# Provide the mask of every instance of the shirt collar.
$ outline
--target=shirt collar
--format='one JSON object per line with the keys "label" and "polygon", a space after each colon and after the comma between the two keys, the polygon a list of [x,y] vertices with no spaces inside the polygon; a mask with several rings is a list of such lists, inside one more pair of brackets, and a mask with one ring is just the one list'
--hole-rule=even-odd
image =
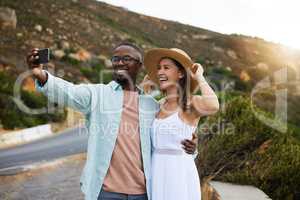
{"label": "shirt collar", "polygon": [[[117,91],[118,90],[122,90],[122,88],[120,84],[113,80],[108,84],[108,85],[112,87],[113,90]],[[143,88],[142,90],[139,86],[136,85],[138,92],[138,94],[144,94]]]}

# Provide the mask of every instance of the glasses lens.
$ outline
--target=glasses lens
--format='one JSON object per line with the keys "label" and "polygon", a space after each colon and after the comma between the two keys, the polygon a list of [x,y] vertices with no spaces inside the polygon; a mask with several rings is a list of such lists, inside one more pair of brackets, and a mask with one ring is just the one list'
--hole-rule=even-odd
{"label": "glasses lens", "polygon": [[121,59],[121,57],[117,56],[113,56],[111,59],[112,63],[116,63],[120,61]]}
{"label": "glasses lens", "polygon": [[133,58],[130,56],[122,56],[124,57],[118,56],[113,56],[111,59],[111,60],[113,64],[118,63],[122,60],[122,61],[124,64],[128,64],[133,61],[138,61],[137,59]]}
{"label": "glasses lens", "polygon": [[134,59],[129,56],[124,56],[122,59],[122,60],[124,63],[128,63]]}

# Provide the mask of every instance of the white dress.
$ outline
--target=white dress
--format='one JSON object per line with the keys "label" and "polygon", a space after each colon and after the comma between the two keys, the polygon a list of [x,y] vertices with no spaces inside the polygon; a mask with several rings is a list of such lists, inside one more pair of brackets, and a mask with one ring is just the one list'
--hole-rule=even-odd
{"label": "white dress", "polygon": [[152,200],[201,200],[200,182],[193,156],[185,153],[182,147],[181,141],[185,139],[192,139],[192,135],[197,127],[188,125],[180,119],[177,112],[163,119],[154,119],[151,130],[152,154],[152,168],[151,173],[152,181],[151,188]]}

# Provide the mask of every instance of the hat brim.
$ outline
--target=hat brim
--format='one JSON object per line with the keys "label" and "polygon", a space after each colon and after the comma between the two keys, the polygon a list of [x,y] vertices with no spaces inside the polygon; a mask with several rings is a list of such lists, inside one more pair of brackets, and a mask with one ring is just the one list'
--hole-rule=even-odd
{"label": "hat brim", "polygon": [[161,48],[156,48],[150,50],[146,52],[144,59],[144,65],[147,71],[147,73],[150,79],[151,80],[155,83],[159,85],[159,80],[157,76],[157,67],[162,58],[167,57],[174,59],[180,63],[185,69],[189,77],[190,83],[190,93],[194,93],[198,85],[198,81],[194,79],[190,76],[192,66],[194,65],[193,61],[180,53],[175,51],[171,49]]}

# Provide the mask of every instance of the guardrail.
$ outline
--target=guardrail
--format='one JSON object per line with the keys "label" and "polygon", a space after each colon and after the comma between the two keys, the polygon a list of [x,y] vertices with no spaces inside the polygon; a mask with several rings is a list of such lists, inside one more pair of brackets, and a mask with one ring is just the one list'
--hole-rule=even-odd
{"label": "guardrail", "polygon": [[0,135],[0,149],[3,148],[5,148],[17,145],[22,144],[35,140],[52,135],[53,133],[51,129],[51,125],[49,124],[44,124],[46,125],[41,125],[34,127],[20,130],[14,131]]}

